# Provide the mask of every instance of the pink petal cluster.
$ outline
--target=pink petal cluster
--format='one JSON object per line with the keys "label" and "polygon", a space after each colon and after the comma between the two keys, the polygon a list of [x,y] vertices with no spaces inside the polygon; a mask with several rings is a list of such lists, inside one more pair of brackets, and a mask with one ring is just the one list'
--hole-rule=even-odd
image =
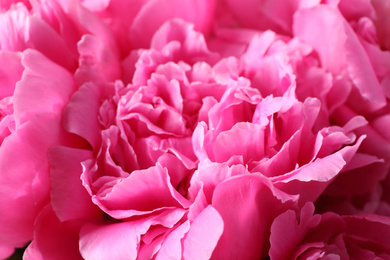
{"label": "pink petal cluster", "polygon": [[197,259],[386,259],[390,257],[390,135],[388,129],[390,122],[390,6],[387,0],[330,1],[310,0],[131,0],[4,0],[0,4],[0,259],[6,259],[23,247],[25,260],[68,259]]}

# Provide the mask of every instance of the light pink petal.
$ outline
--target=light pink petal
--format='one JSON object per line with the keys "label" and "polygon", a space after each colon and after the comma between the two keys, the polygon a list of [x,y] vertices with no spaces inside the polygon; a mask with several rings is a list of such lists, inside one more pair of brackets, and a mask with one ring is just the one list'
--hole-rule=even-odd
{"label": "light pink petal", "polygon": [[93,157],[92,151],[87,150],[75,149],[64,147],[55,147],[49,151],[50,170],[51,190],[51,205],[58,218],[62,221],[100,217],[100,211],[96,205],[92,203],[92,199],[82,184],[80,177],[82,170],[81,162]]}
{"label": "light pink petal", "polygon": [[[243,176],[234,177],[218,185],[214,192],[212,205],[222,217],[224,224],[224,231],[213,253],[212,258],[219,259],[260,259],[268,254],[269,244],[268,239],[272,222],[275,217],[289,208],[295,208],[293,201],[297,198],[283,193],[273,187],[266,178],[259,175],[241,175]],[[235,212],[240,214],[231,214]]]}
{"label": "light pink petal", "polygon": [[80,222],[61,222],[56,216],[54,212],[48,204],[42,209],[35,222],[34,239],[30,245],[27,248],[22,259],[31,260],[38,260],[51,259],[66,260],[70,259],[79,260],[83,259],[80,254],[78,246],[80,226]]}
{"label": "light pink petal", "polygon": [[115,259],[122,259],[135,260],[137,257],[137,250],[140,240],[140,235],[136,232],[137,225],[132,222],[121,222],[112,224],[100,225],[88,224],[84,226],[80,233],[80,252],[84,259],[94,259],[98,260]]}
{"label": "light pink petal", "polygon": [[21,57],[20,53],[10,52],[4,51],[0,51],[0,87],[1,85],[0,92],[0,100],[8,96],[12,96],[14,94],[15,86],[16,82],[20,80],[22,76],[22,73],[24,69],[21,63]]}
{"label": "light pink petal", "polygon": [[32,116],[39,113],[52,113],[60,116],[63,108],[67,103],[71,95],[75,90],[75,86],[72,75],[68,71],[54,63],[37,51],[31,50],[26,50],[23,54],[22,59],[22,63],[25,68],[23,73],[22,80],[17,83],[14,96],[14,108],[15,120],[17,127],[24,123]]}
{"label": "light pink petal", "polygon": [[183,242],[183,258],[191,260],[205,260],[210,259],[214,249],[217,244],[220,237],[223,232],[224,228],[223,220],[217,211],[211,206],[207,206],[196,218],[191,224],[190,229],[185,238]]}
{"label": "light pink petal", "polygon": [[[166,21],[173,18],[180,18],[195,25],[195,29],[207,34],[210,30],[213,16],[215,1],[198,0],[189,2],[185,2],[178,0],[153,0],[146,3],[145,4],[135,18],[130,30],[130,35],[131,43],[134,48],[149,47],[154,32]],[[150,19],[151,16],[155,19]]]}
{"label": "light pink petal", "polygon": [[86,82],[92,81],[97,82],[113,82],[121,77],[121,69],[119,61],[119,57],[117,57],[116,52],[112,50],[112,46],[107,46],[99,37],[91,35],[84,35],[78,44],[78,50],[80,55],[79,60],[79,66],[75,74],[75,78],[79,85],[81,85]]}

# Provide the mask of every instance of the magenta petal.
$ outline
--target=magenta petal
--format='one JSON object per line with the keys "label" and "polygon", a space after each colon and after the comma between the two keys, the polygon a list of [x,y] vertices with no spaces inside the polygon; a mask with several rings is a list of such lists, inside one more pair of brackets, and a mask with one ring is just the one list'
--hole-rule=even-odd
{"label": "magenta petal", "polygon": [[70,259],[79,260],[83,259],[80,254],[78,246],[79,237],[80,223],[76,222],[60,222],[49,205],[48,205],[42,209],[35,222],[34,239],[25,252],[23,259],[28,260],[41,260],[45,259],[68,260]]}
{"label": "magenta petal", "polygon": [[24,67],[21,65],[21,57],[20,53],[9,52],[5,51],[0,51],[0,87],[1,85],[0,92],[0,100],[8,96],[12,96],[14,93],[16,81],[17,83],[21,78]]}
{"label": "magenta petal", "polygon": [[183,242],[184,249],[183,254],[184,259],[195,260],[206,260],[210,258],[217,243],[224,229],[223,220],[217,211],[211,206],[207,206],[197,217],[191,224],[190,229],[185,238]]}
{"label": "magenta petal", "polygon": [[93,157],[92,151],[86,150],[81,150],[64,147],[55,147],[49,151],[51,189],[51,202],[53,209],[60,220],[65,221],[75,219],[93,218],[95,217],[99,218],[101,214],[99,209],[92,201],[90,196],[82,184],[80,177],[82,173],[82,167],[81,162]]}
{"label": "magenta petal", "polygon": [[[232,178],[219,184],[214,191],[213,200],[212,204],[221,216],[224,223],[224,230],[222,235],[213,254],[213,259],[260,259],[267,255],[269,243],[268,239],[271,225],[274,218],[282,212],[289,208],[295,208],[294,203],[297,197],[288,195],[274,188],[270,182],[264,176],[254,175],[243,175]],[[232,212],[237,212],[237,214],[232,214]]]}
{"label": "magenta petal", "polygon": [[14,96],[14,109],[15,121],[18,126],[22,124],[35,114],[42,113],[54,113],[59,115],[62,113],[62,109],[68,101],[75,88],[72,74],[66,70],[51,61],[39,52],[29,49],[24,52],[22,58],[22,63],[25,68],[23,73],[22,80],[17,83]]}

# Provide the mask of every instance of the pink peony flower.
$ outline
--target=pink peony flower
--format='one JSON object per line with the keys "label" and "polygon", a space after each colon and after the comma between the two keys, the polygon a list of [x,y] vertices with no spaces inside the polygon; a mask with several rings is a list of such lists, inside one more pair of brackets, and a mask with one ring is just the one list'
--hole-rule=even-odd
{"label": "pink peony flower", "polygon": [[322,1],[308,0],[279,1],[235,0],[152,0],[132,1],[110,0],[49,0],[19,1],[7,0],[0,3],[0,192],[0,258],[8,258],[16,248],[28,246],[24,254],[25,260],[50,259],[216,259],[361,258],[387,257],[389,248],[380,238],[387,238],[390,212],[389,141],[390,56],[389,52],[388,5],[384,0],[356,0],[353,5],[347,0]]}

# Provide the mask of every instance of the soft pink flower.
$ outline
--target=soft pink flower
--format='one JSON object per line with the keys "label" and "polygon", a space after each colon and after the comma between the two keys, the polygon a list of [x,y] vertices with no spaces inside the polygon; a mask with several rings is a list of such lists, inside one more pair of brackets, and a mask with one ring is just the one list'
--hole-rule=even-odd
{"label": "soft pink flower", "polygon": [[[172,0],[44,0],[24,1],[4,0],[0,5],[0,258],[7,258],[16,247],[22,247],[32,240],[25,253],[24,259],[238,259],[332,257],[386,257],[390,248],[377,237],[389,237],[389,219],[372,213],[390,215],[390,135],[387,130],[390,122],[390,63],[388,17],[388,3],[383,0],[356,0],[353,5],[347,0],[244,0],[192,0],[188,1]],[[314,215],[314,202],[321,215]]]}

